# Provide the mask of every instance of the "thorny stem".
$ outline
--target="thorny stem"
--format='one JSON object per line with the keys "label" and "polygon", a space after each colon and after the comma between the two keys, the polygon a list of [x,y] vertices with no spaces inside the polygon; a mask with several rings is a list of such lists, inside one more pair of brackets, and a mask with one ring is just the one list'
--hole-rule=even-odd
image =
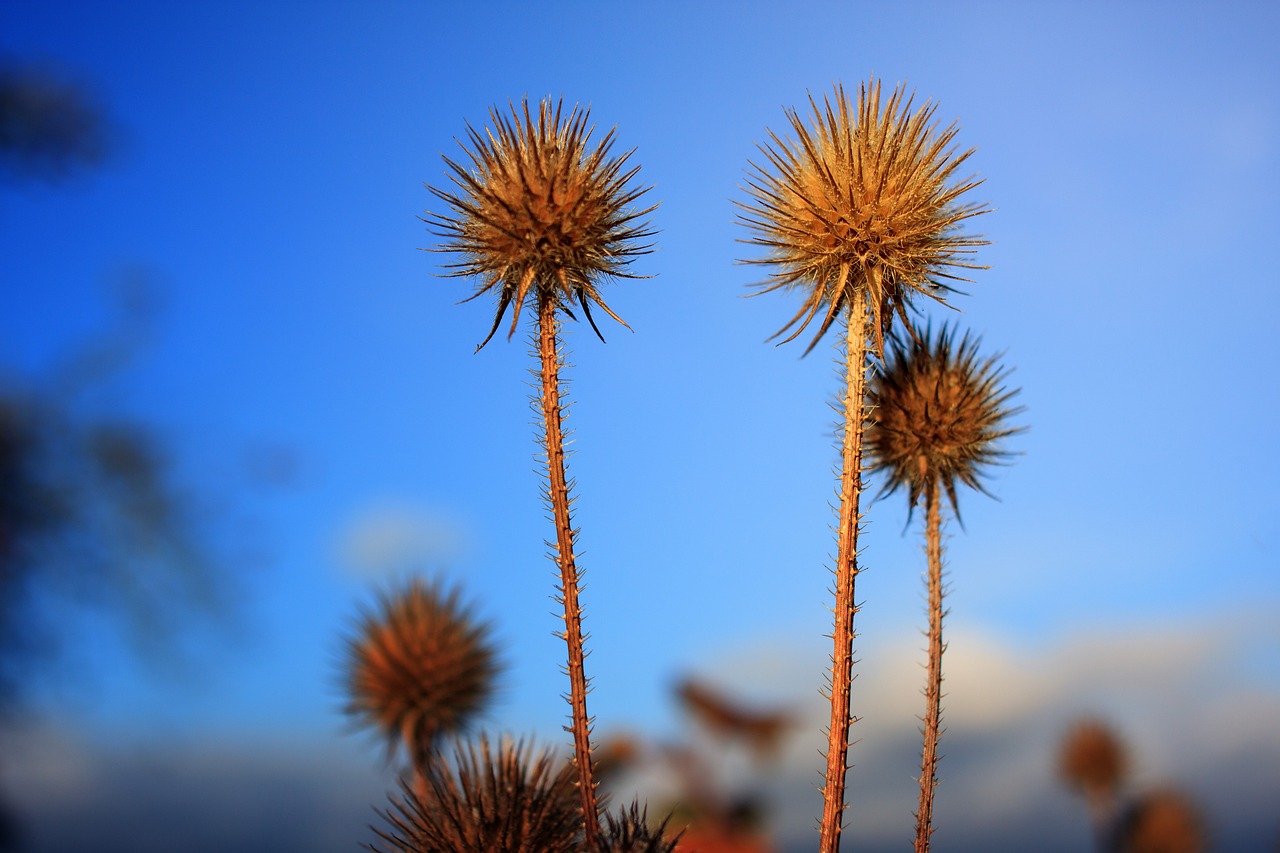
{"label": "thorny stem", "polygon": [[832,662],[830,685],[831,712],[820,842],[820,853],[838,853],[842,828],[850,725],[853,720],[850,711],[850,694],[852,678],[855,602],[855,581],[857,573],[857,543],[860,517],[859,512],[867,346],[866,292],[858,289],[847,317],[846,350],[846,388],[843,404],[845,420],[842,445],[842,467],[839,510]]}
{"label": "thorny stem", "polygon": [[941,539],[940,485],[936,480],[928,486],[926,493],[926,545],[928,568],[929,647],[925,696],[926,709],[924,717],[922,759],[915,853],[928,853],[930,847],[934,794],[937,781],[937,745],[940,734],[942,683],[942,657],[946,647],[942,641],[943,607]]}
{"label": "thorny stem", "polygon": [[581,608],[578,601],[579,581],[573,550],[575,534],[570,517],[570,497],[566,474],[559,381],[558,322],[555,313],[557,305],[551,295],[540,295],[538,320],[541,373],[541,398],[549,483],[548,496],[556,529],[555,558],[561,577],[561,596],[564,607],[565,632],[563,636],[567,644],[570,687],[571,726],[566,728],[572,732],[574,743],[574,765],[577,771],[585,838],[589,849],[596,851],[600,834],[596,788],[593,776],[590,737],[591,722],[586,709],[587,680],[585,676]]}

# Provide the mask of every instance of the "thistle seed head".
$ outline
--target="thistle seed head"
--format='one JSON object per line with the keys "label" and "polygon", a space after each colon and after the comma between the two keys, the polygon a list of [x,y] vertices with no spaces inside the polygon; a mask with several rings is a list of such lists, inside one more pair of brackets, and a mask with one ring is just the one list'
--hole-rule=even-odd
{"label": "thistle seed head", "polygon": [[1059,773],[1064,781],[1092,799],[1112,797],[1117,794],[1128,769],[1128,758],[1123,743],[1107,725],[1097,720],[1087,719],[1076,723],[1066,735],[1061,745],[1059,756]]}
{"label": "thistle seed head", "polygon": [[1118,849],[1124,853],[1204,853],[1209,847],[1207,833],[1199,810],[1189,798],[1174,790],[1162,789],[1145,795],[1122,820]]}
{"label": "thistle seed head", "polygon": [[647,818],[647,809],[641,806],[636,800],[630,806],[616,815],[612,813],[606,813],[606,829],[600,847],[602,853],[675,853],[680,833],[667,833],[668,819],[652,825]]}
{"label": "thistle seed head", "polygon": [[860,290],[866,292],[877,354],[883,356],[883,338],[896,315],[909,327],[906,309],[916,292],[938,299],[950,288],[941,280],[965,280],[952,270],[981,268],[967,259],[985,240],[959,233],[962,221],[988,211],[983,204],[959,204],[960,197],[981,182],[975,179],[955,180],[955,172],[973,151],[958,153],[950,146],[958,130],[954,124],[940,132],[932,119],[937,106],[927,103],[913,112],[913,99],[899,85],[882,105],[880,82],[873,79],[860,87],[856,112],[841,86],[819,106],[811,95],[812,123],[809,127],[793,109],[786,113],[796,140],[787,141],[770,131],[770,141],[758,147],[768,162],[763,166],[752,163],[747,186],[750,202],[741,205],[740,221],[756,234],[746,243],[764,248],[767,256],[746,261],[775,267],[758,293],[799,287],[807,294],[800,310],[773,338],[797,327],[782,343],[795,339],[821,313],[820,325],[807,354]]}
{"label": "thistle seed head", "polygon": [[464,165],[445,158],[454,187],[450,190],[427,188],[451,208],[448,214],[429,213],[425,220],[444,242],[437,250],[459,254],[460,261],[446,265],[447,275],[480,278],[475,297],[494,290],[498,304],[493,326],[477,351],[491,339],[509,306],[513,306],[512,336],[525,300],[531,291],[539,299],[550,298],[571,317],[576,302],[599,337],[600,333],[591,316],[592,302],[625,326],[602,299],[598,287],[603,277],[638,278],[626,271],[630,262],[653,247],[641,242],[655,233],[639,220],[657,207],[636,210],[632,206],[648,189],[631,186],[639,167],[625,168],[632,151],[612,158],[613,129],[595,146],[590,145],[589,111],[576,106],[565,117],[562,103],[543,98],[534,116],[526,99],[507,115],[494,108],[489,111],[493,126],[482,133],[467,125],[470,147],[459,141],[468,161]]}
{"label": "thistle seed head", "polygon": [[546,752],[533,755],[525,744],[504,739],[495,749],[483,735],[477,743],[457,744],[452,764],[433,754],[415,785],[402,785],[402,797],[391,797],[390,808],[380,813],[390,828],[374,830],[388,848],[370,847],[376,853],[576,853],[581,849],[579,803],[570,766]]}
{"label": "thistle seed head", "polygon": [[346,671],[347,689],[351,700],[345,710],[359,722],[384,733],[392,750],[398,742],[414,757],[434,748],[440,736],[461,732],[486,707],[494,692],[494,681],[500,669],[488,624],[476,621],[461,603],[457,590],[449,592],[416,578],[400,590],[383,595],[377,612],[364,614],[356,637],[350,640]]}
{"label": "thistle seed head", "polygon": [[965,335],[956,343],[954,331],[944,325],[936,337],[928,327],[923,336],[897,336],[891,340],[891,354],[869,384],[868,401],[872,414],[865,434],[871,469],[884,472],[886,494],[905,487],[913,509],[935,483],[944,489],[957,516],[956,481],[989,495],[980,480],[986,466],[997,464],[1010,455],[999,447],[1002,439],[1023,429],[1006,426],[1008,418],[1022,410],[1005,406],[1018,390],[1006,391],[1002,385],[1009,372],[999,366],[997,355],[980,361],[978,354],[979,340]]}

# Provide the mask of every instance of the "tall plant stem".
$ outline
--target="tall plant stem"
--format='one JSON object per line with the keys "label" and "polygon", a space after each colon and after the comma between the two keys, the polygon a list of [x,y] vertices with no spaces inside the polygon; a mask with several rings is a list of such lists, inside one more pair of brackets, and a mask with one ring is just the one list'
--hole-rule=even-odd
{"label": "tall plant stem", "polygon": [[861,489],[862,441],[865,412],[867,329],[866,291],[858,289],[847,317],[846,342],[846,387],[843,403],[844,418],[837,552],[832,664],[830,680],[831,712],[820,841],[820,853],[838,853],[844,808],[850,724],[853,720],[850,710],[850,696],[852,677],[855,604],[855,581],[857,574],[857,544],[860,518],[859,501]]}
{"label": "tall plant stem", "polygon": [[568,660],[567,667],[570,683],[571,731],[574,739],[574,764],[577,771],[585,838],[589,849],[596,851],[600,834],[596,788],[593,776],[590,738],[591,722],[586,709],[587,680],[585,674],[578,571],[575,563],[573,547],[576,536],[570,517],[571,499],[566,475],[559,373],[560,360],[558,336],[557,303],[548,293],[540,296],[538,319],[542,409],[549,483],[548,497],[556,530],[555,558],[560,574]]}
{"label": "tall plant stem", "polygon": [[943,607],[941,539],[940,484],[935,480],[926,489],[926,545],[928,568],[929,643],[926,687],[924,692],[926,707],[923,723],[922,768],[920,778],[920,798],[917,813],[917,830],[914,853],[927,853],[930,848],[933,804],[936,785],[937,747],[940,731],[942,684],[942,658],[945,648],[942,638]]}

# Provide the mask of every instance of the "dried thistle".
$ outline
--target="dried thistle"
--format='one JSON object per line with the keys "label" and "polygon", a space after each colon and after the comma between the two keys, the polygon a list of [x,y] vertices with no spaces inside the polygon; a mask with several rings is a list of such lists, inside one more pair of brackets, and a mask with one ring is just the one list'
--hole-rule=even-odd
{"label": "dried thistle", "polygon": [[885,494],[905,489],[913,509],[936,483],[945,490],[953,511],[959,516],[956,492],[956,481],[990,496],[981,481],[987,468],[1011,456],[1000,447],[1001,440],[1023,430],[1006,425],[1009,418],[1023,410],[1006,406],[1017,390],[1007,391],[1001,386],[1009,372],[999,366],[999,355],[980,360],[978,353],[979,339],[964,334],[957,344],[954,329],[944,325],[936,336],[927,328],[923,336],[899,336],[892,341],[888,362],[872,381],[867,401],[874,414],[866,435],[872,468],[886,475]]}
{"label": "dried thistle", "polygon": [[629,807],[616,815],[612,813],[606,813],[606,828],[601,844],[601,853],[675,853],[680,836],[680,833],[668,834],[667,829],[669,818],[651,826],[647,817],[647,809],[641,807],[638,802],[633,802]]}
{"label": "dried thistle", "polygon": [[401,797],[390,797],[390,808],[379,812],[390,828],[373,830],[388,847],[369,847],[377,853],[578,853],[582,848],[578,837],[579,821],[573,775],[548,751],[533,755],[525,744],[504,739],[495,750],[484,735],[475,743],[457,744],[452,765],[437,754],[431,755],[416,785],[402,784]]}
{"label": "dried thistle", "polygon": [[448,591],[415,578],[401,589],[383,594],[377,611],[363,615],[356,636],[349,640],[346,679],[350,702],[345,710],[359,722],[385,734],[392,749],[398,743],[406,749],[416,768],[421,769],[441,737],[464,731],[493,697],[495,678],[500,669],[488,624],[477,621],[459,599],[458,590]]}
{"label": "dried thistle", "polygon": [[923,740],[915,851],[928,853],[933,829],[932,816],[937,779],[938,743],[941,733],[942,659],[945,649],[942,638],[943,608],[941,491],[945,490],[958,519],[955,480],[985,492],[979,480],[984,467],[1008,456],[999,446],[1000,440],[1020,430],[1007,426],[1007,419],[1018,410],[1005,405],[1018,391],[1006,391],[1000,386],[1007,373],[998,367],[998,356],[979,361],[977,340],[965,335],[957,344],[952,330],[945,325],[935,337],[931,328],[905,342],[902,335],[894,338],[887,362],[870,383],[867,402],[874,415],[866,435],[872,470],[885,472],[885,493],[906,488],[912,510],[922,498],[926,508],[926,539],[929,628],[929,643],[922,736]]}
{"label": "dried thistle", "polygon": [[1121,739],[1105,724],[1095,719],[1084,719],[1075,723],[1064,738],[1059,751],[1059,772],[1063,780],[1092,800],[1116,797],[1128,770],[1128,757]]}
{"label": "dried thistle", "polygon": [[1197,808],[1191,800],[1177,791],[1165,789],[1149,793],[1138,801],[1123,821],[1120,829],[1118,849],[1122,853],[1204,853],[1208,848],[1208,840],[1203,820]]}
{"label": "dried thistle", "polygon": [[853,307],[855,294],[863,293],[872,315],[877,354],[883,354],[883,337],[896,313],[909,327],[906,309],[915,293],[923,293],[938,300],[950,288],[938,279],[966,281],[951,270],[983,268],[966,260],[985,240],[959,233],[959,223],[989,210],[982,204],[957,204],[960,197],[981,182],[972,178],[953,182],[956,171],[973,150],[958,153],[950,146],[958,130],[954,124],[940,131],[933,121],[936,105],[928,103],[913,112],[913,98],[897,87],[882,108],[880,83],[874,79],[860,88],[856,114],[841,85],[820,107],[810,95],[813,116],[811,129],[793,109],[786,113],[797,141],[789,142],[770,132],[772,143],[759,146],[771,169],[751,164],[756,173],[747,181],[752,204],[743,204],[740,220],[757,235],[746,242],[766,249],[767,256],[746,261],[776,267],[759,293],[795,288],[806,291],[803,307],[774,337],[796,327],[785,343],[797,337],[822,312],[823,318],[808,353],[842,312]]}
{"label": "dried thistle", "polygon": [[560,597],[564,612],[572,732],[585,839],[589,849],[598,842],[600,831],[590,746],[591,720],[587,712],[579,570],[573,552],[577,534],[570,517],[571,496],[565,461],[560,372],[562,364],[558,311],[571,316],[576,302],[599,337],[591,312],[593,302],[622,324],[600,295],[599,282],[606,277],[635,278],[626,271],[632,259],[651,250],[642,240],[655,233],[639,220],[655,208],[636,210],[631,207],[647,189],[630,186],[639,167],[623,168],[631,152],[611,158],[612,130],[592,149],[588,112],[575,108],[565,117],[560,103],[541,100],[535,119],[526,100],[507,117],[494,108],[489,112],[494,126],[482,134],[468,126],[467,168],[446,158],[457,193],[428,188],[452,208],[451,215],[430,214],[427,220],[446,241],[436,250],[461,255],[461,260],[447,266],[449,276],[480,277],[476,296],[495,290],[498,303],[493,325],[477,351],[491,339],[509,306],[514,305],[511,331],[513,335],[525,300],[532,291],[537,301],[537,344],[540,363],[540,401],[548,477],[546,493],[556,531],[554,558],[560,573]]}
{"label": "dried thistle", "polygon": [[451,216],[429,213],[426,220],[445,241],[436,251],[458,253],[463,259],[445,266],[450,276],[480,278],[477,292],[466,301],[496,290],[498,303],[493,325],[477,351],[493,337],[508,307],[514,305],[510,336],[514,334],[525,299],[531,291],[569,313],[576,302],[597,334],[601,335],[590,313],[594,302],[616,321],[626,325],[604,302],[598,287],[604,277],[637,278],[625,269],[634,258],[650,251],[652,245],[639,243],[655,233],[639,220],[657,206],[636,210],[630,207],[648,189],[629,186],[640,167],[624,168],[632,152],[610,157],[615,132],[611,129],[593,150],[590,146],[589,110],[574,109],[564,117],[561,102],[540,101],[535,119],[526,100],[507,117],[495,108],[489,111],[494,128],[482,134],[468,125],[471,148],[463,147],[469,167],[444,158],[457,192],[427,187],[453,209]]}
{"label": "dried thistle", "polygon": [[768,166],[752,165],[741,220],[755,235],[745,242],[766,249],[766,256],[747,261],[774,267],[759,293],[796,288],[805,292],[802,307],[773,337],[794,329],[784,343],[797,338],[819,314],[823,315],[807,354],[838,318],[845,320],[843,416],[832,662],[829,683],[831,705],[820,851],[834,853],[840,848],[849,739],[857,560],[868,339],[879,356],[896,316],[910,329],[907,307],[918,292],[940,300],[949,280],[964,280],[954,271],[980,268],[967,258],[986,241],[959,233],[962,222],[987,211],[983,205],[959,203],[960,197],[979,184],[976,179],[954,180],[955,173],[971,152],[956,153],[950,146],[958,130],[953,125],[940,132],[932,119],[937,107],[927,103],[917,111],[901,86],[882,104],[880,83],[874,80],[860,87],[856,111],[841,86],[819,106],[811,96],[811,127],[792,109],[786,113],[796,140],[789,143],[770,131],[771,142],[760,146]]}

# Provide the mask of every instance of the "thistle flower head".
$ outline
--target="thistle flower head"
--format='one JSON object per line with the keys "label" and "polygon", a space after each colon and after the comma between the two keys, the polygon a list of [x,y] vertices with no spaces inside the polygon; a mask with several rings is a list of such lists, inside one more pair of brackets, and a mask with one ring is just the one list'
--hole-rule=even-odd
{"label": "thistle flower head", "polygon": [[460,602],[457,590],[448,592],[415,578],[402,589],[383,595],[378,611],[364,615],[356,637],[350,640],[346,676],[350,700],[346,711],[360,722],[384,733],[393,749],[398,741],[414,756],[432,749],[441,736],[460,732],[485,708],[494,691],[494,679],[500,669],[487,624],[476,621]]}
{"label": "thistle flower head", "polygon": [[600,334],[591,316],[592,302],[625,326],[603,300],[598,289],[602,277],[637,278],[626,271],[630,261],[652,248],[640,242],[656,233],[639,220],[657,206],[636,210],[631,206],[647,189],[630,186],[639,167],[625,168],[631,152],[612,157],[613,129],[592,147],[588,111],[575,106],[565,117],[562,103],[543,99],[534,115],[526,99],[507,116],[496,108],[489,110],[493,127],[482,133],[467,125],[470,147],[460,142],[470,165],[446,159],[454,189],[427,188],[451,207],[449,214],[429,214],[426,220],[445,241],[437,250],[459,254],[462,259],[446,266],[451,276],[480,277],[475,297],[494,290],[498,304],[493,326],[477,351],[491,339],[509,306],[513,306],[512,335],[529,292],[551,299],[572,318],[572,305],[579,305],[596,334]]}
{"label": "thistle flower head", "polygon": [[1091,798],[1111,797],[1117,793],[1128,769],[1128,759],[1123,743],[1108,726],[1098,720],[1086,719],[1076,723],[1064,737],[1059,754],[1059,772],[1064,781]]}
{"label": "thistle flower head", "polygon": [[986,467],[1010,456],[1000,448],[1000,440],[1022,430],[1005,425],[1008,418],[1022,409],[1005,406],[1018,390],[1006,391],[1001,384],[1009,373],[998,365],[998,355],[979,360],[977,339],[964,335],[957,344],[953,330],[944,325],[936,336],[927,328],[923,336],[898,336],[891,340],[891,354],[869,384],[868,401],[873,414],[865,435],[872,469],[885,472],[887,494],[905,487],[912,507],[936,484],[944,488],[957,515],[956,481],[987,494],[980,480]]}
{"label": "thistle flower head", "polygon": [[821,313],[821,322],[808,353],[859,291],[864,292],[873,320],[876,353],[883,356],[883,337],[896,315],[910,326],[906,308],[917,292],[939,299],[949,288],[940,279],[965,281],[951,270],[981,268],[966,259],[986,240],[961,235],[957,225],[988,210],[981,204],[959,204],[959,198],[981,182],[972,178],[956,181],[955,172],[973,151],[958,153],[950,147],[957,130],[954,124],[940,132],[932,119],[937,106],[927,103],[913,112],[913,99],[900,86],[882,103],[880,82],[861,85],[855,111],[841,85],[819,105],[810,95],[811,127],[792,109],[786,113],[796,140],[788,142],[770,131],[770,141],[759,147],[768,165],[753,164],[747,188],[750,199],[739,218],[756,235],[745,242],[766,249],[766,256],[747,261],[775,266],[760,292],[799,287],[807,293],[801,309],[774,337],[796,327],[784,343],[796,338]]}
{"label": "thistle flower head", "polygon": [[495,749],[483,735],[477,742],[457,745],[452,764],[433,753],[416,785],[402,785],[402,798],[391,797],[391,808],[381,813],[390,829],[374,831],[390,847],[375,853],[576,853],[581,849],[578,834],[580,826],[578,799],[568,764],[545,752],[533,756],[526,744],[504,740]]}

